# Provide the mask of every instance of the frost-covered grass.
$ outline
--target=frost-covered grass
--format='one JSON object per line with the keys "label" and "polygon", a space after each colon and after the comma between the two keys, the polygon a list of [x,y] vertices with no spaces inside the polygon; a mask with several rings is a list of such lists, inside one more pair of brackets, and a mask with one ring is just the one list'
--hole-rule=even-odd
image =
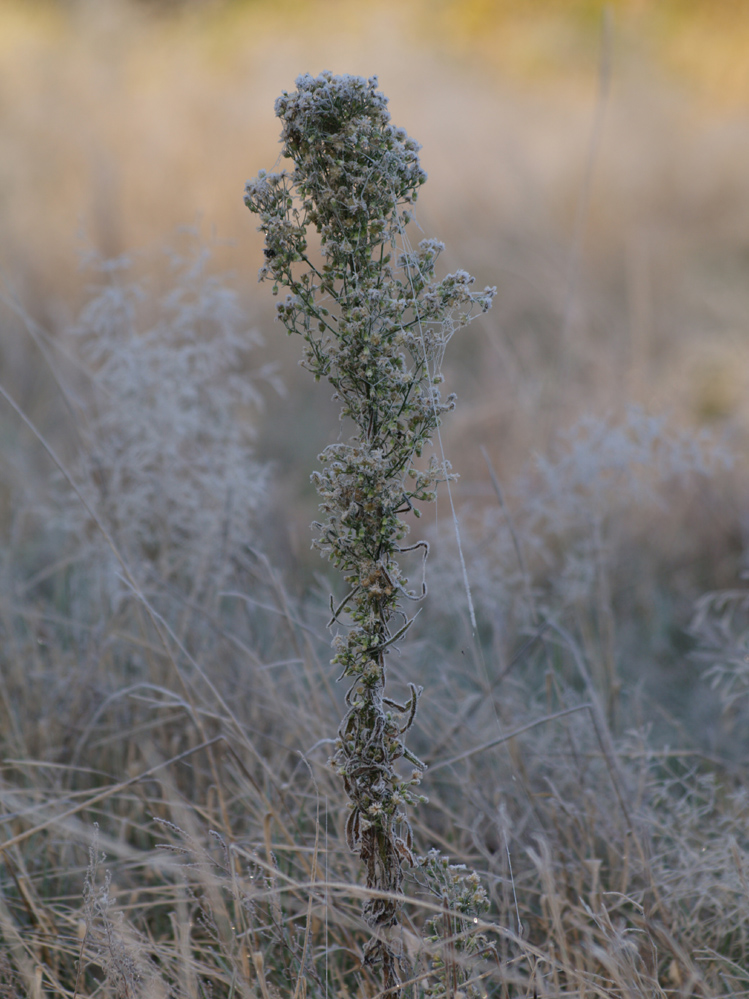
{"label": "frost-covered grass", "polygon": [[[36,547],[7,548],[3,565],[2,754],[3,859],[0,875],[1,982],[4,996],[373,996],[381,993],[377,974],[359,964],[369,933],[360,917],[359,865],[346,846],[344,788],[326,763],[343,704],[330,672],[325,593],[290,593],[270,558],[260,553],[259,526],[220,568],[232,589],[191,588],[189,579],[162,577],[153,563],[132,570],[143,588],[136,594],[123,583],[114,601],[97,581],[101,545],[81,555],[74,535],[71,552],[35,518]],[[435,849],[478,872],[492,903],[481,931],[497,950],[474,965],[480,995],[747,995],[747,792],[742,765],[711,755],[699,730],[670,748],[652,737],[634,714],[610,725],[605,716],[599,644],[588,645],[602,605],[595,588],[535,588],[530,534],[520,520],[514,530],[527,553],[525,580],[536,609],[501,615],[501,587],[493,604],[477,602],[483,641],[473,644],[454,561],[432,562],[431,575],[441,574],[419,631],[390,666],[396,690],[408,680],[426,687],[409,744],[429,765],[422,785],[430,800],[411,815],[416,850]],[[407,871],[400,941],[413,962],[414,996],[426,992],[428,966],[451,959],[450,933],[461,929],[457,919]],[[745,705],[733,698],[733,725],[745,725]],[[486,602],[494,587],[488,575],[474,591]],[[563,543],[536,527],[538,547]],[[611,468],[593,448],[594,475]],[[713,649],[728,626],[714,617]],[[429,919],[439,920],[432,943],[422,936]]]}
{"label": "frost-covered grass", "polygon": [[[359,912],[366,891],[346,842],[344,788],[327,763],[344,704],[330,664],[328,579],[299,585],[308,572],[275,547],[271,523],[284,515],[270,471],[250,450],[263,425],[256,404],[273,396],[276,373],[263,369],[229,287],[193,242],[164,287],[148,285],[149,261],[100,267],[87,305],[64,339],[33,335],[53,364],[68,423],[44,428],[66,444],[44,476],[28,458],[40,444],[23,428],[23,450],[8,444],[1,602],[2,863],[0,867],[0,985],[3,996],[380,996],[379,972],[361,963],[369,933]],[[743,995],[748,993],[746,710],[742,593],[702,598],[691,637],[675,609],[698,595],[702,569],[683,560],[682,533],[692,531],[691,549],[709,564],[699,523],[738,474],[716,442],[635,410],[624,419],[591,417],[561,435],[547,456],[529,459],[525,473],[463,506],[464,548],[479,625],[473,634],[454,542],[431,531],[430,600],[389,668],[394,695],[407,699],[409,682],[425,687],[408,745],[428,766],[421,784],[430,801],[412,812],[413,846],[432,866],[429,877],[406,867],[398,946],[409,960],[411,995],[436,995],[461,951],[452,936],[478,931],[489,948],[474,953],[468,989],[495,996]],[[458,864],[476,871],[491,905],[483,921],[465,923],[460,891],[473,889]],[[662,648],[669,628],[684,637],[689,683],[673,678],[675,651]]]}
{"label": "frost-covered grass", "polygon": [[[461,479],[454,487],[478,628],[473,633],[453,531],[442,496],[427,527],[429,599],[388,669],[395,699],[407,701],[410,682],[424,688],[408,746],[427,766],[420,789],[430,798],[410,814],[414,846],[432,865],[429,878],[406,868],[399,946],[411,961],[412,995],[439,994],[438,970],[454,995],[455,934],[477,929],[493,947],[474,956],[471,988],[491,996],[749,996],[748,701],[745,566],[744,349],[738,326],[747,289],[739,274],[745,178],[727,161],[696,162],[690,129],[649,145],[648,127],[673,120],[654,105],[641,119],[613,103],[610,129],[628,138],[629,180],[600,162],[601,203],[593,192],[579,309],[563,354],[556,335],[566,292],[565,206],[577,196],[571,146],[584,156],[585,132],[562,144],[557,123],[543,133],[559,168],[547,185],[536,125],[517,125],[510,105],[458,88],[452,101],[471,95],[476,119],[501,124],[504,146],[488,137],[488,199],[477,212],[476,185],[447,183],[442,163],[464,177],[465,142],[444,141],[433,161],[415,109],[411,121],[442,199],[420,201],[426,235],[443,235],[456,259],[500,287],[495,307],[445,364],[446,388],[460,391],[454,430],[445,425],[445,449]],[[316,502],[304,490],[318,450],[338,433],[338,423],[317,408],[245,277],[258,269],[259,247],[230,252],[241,279],[224,276],[196,237],[180,237],[173,252],[96,258],[81,281],[70,264],[44,273],[37,225],[12,245],[28,247],[27,294],[5,295],[1,383],[59,459],[59,466],[5,399],[0,410],[0,997],[378,996],[380,973],[361,964],[370,934],[362,918],[363,879],[346,842],[346,793],[327,762],[345,706],[330,660],[329,595],[346,593],[307,545]],[[475,870],[491,901],[482,923],[468,925],[434,887],[458,907],[467,872]],[[61,50],[47,66],[62,95],[75,89]],[[117,241],[133,233],[108,205],[98,222]],[[127,38],[144,37],[133,20],[111,59],[131,66]],[[181,173],[180,220],[191,211],[191,176]],[[264,155],[242,152],[239,185]],[[721,141],[742,144],[742,122],[731,120]],[[167,232],[171,207],[147,220]],[[212,143],[183,123],[197,151]],[[195,80],[211,95],[209,76],[197,67]],[[524,184],[507,181],[516,157]],[[19,116],[12,135],[32,127]]]}

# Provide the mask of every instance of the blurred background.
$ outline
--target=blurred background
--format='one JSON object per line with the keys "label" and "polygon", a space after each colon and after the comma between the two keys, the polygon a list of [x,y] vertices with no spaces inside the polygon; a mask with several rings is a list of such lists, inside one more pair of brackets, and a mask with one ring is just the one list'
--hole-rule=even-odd
{"label": "blurred background", "polygon": [[[330,599],[345,600],[342,579],[309,547],[318,501],[309,479],[326,444],[346,437],[329,389],[299,367],[302,344],[275,324],[272,288],[256,281],[264,249],[243,199],[245,180],[280,163],[274,100],[303,73],[377,75],[395,122],[420,142],[427,175],[412,228],[446,243],[440,274],[462,268],[498,290],[492,310],[453,338],[445,358],[445,388],[459,396],[441,431],[462,538],[461,559],[446,489],[410,531],[430,541],[428,600],[388,661],[388,692],[400,703],[424,686],[408,747],[428,763],[425,803],[412,816],[418,851],[436,848],[482,872],[501,926],[519,929],[500,944],[502,995],[614,994],[746,995],[749,701],[749,5],[743,0],[203,0],[0,0],[0,822],[11,837],[0,857],[0,995],[42,997],[41,979],[59,995],[167,995],[147,985],[151,972],[181,995],[230,995],[250,978],[249,946],[284,995],[312,954],[311,995],[328,995],[328,972],[339,974],[342,996],[382,994],[353,959],[362,942],[348,897],[311,913],[319,841],[333,883],[360,876],[344,834],[344,788],[325,761],[345,705],[331,660]],[[123,925],[139,935],[143,979],[125,978]],[[247,845],[241,893],[224,843]],[[421,550],[402,557],[413,587],[421,581]],[[98,846],[113,858],[114,882],[98,872]],[[271,836],[289,893],[276,891]],[[473,627],[461,564],[464,559],[477,625]],[[106,909],[119,894],[125,921]],[[605,712],[616,760],[602,738]]]}
{"label": "blurred background", "polygon": [[[303,71],[377,75],[395,121],[419,141],[429,181],[417,206],[424,234],[445,240],[447,268],[462,267],[499,289],[493,310],[452,343],[445,375],[460,404],[445,426],[444,445],[460,478],[454,497],[466,516],[469,564],[500,528],[481,518],[497,505],[482,446],[520,524],[534,494],[534,454],[565,467],[562,434],[589,417],[633,442],[645,417],[659,416],[685,452],[702,440],[710,473],[682,481],[652,448],[658,496],[642,505],[616,483],[631,474],[604,440],[594,474],[614,485],[616,542],[602,539],[625,638],[617,654],[625,676],[681,685],[694,600],[706,591],[735,584],[745,562],[747,518],[745,459],[749,414],[749,6],[739,0],[621,0],[606,5],[590,0],[220,0],[201,2],[130,0],[1,0],[0,7],[0,244],[2,384],[64,454],[74,448],[71,424],[41,343],[59,343],[91,293],[90,260],[133,254],[156,287],[171,280],[163,249],[181,244],[188,226],[212,249],[212,266],[238,293],[248,325],[264,338],[252,364],[273,365],[286,394],[268,388],[256,429],[255,456],[271,466],[274,499],[264,535],[292,585],[306,586],[322,564],[307,548],[316,501],[308,480],[319,450],[337,434],[337,410],[298,366],[301,345],[279,335],[269,289],[256,282],[262,246],[242,199],[244,180],[275,164],[280,150],[273,101]],[[11,524],[20,483],[49,476],[47,458],[3,403],[2,523]],[[544,488],[572,503],[591,483],[547,478]],[[537,567],[539,588],[554,570],[545,555]],[[478,593],[490,585],[476,568]]]}

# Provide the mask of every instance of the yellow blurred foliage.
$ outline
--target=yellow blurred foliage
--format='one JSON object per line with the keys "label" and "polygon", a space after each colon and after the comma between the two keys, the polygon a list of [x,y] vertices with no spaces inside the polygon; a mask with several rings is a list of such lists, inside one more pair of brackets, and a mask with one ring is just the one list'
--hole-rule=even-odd
{"label": "yellow blurred foliage", "polygon": [[555,78],[568,83],[588,79],[605,9],[610,12],[615,48],[642,49],[654,63],[692,90],[701,99],[723,106],[747,106],[749,96],[749,4],[740,0],[618,0],[603,4],[600,0],[446,0],[437,4],[420,4],[420,15],[436,43],[448,39],[466,55],[481,61],[507,76],[548,82]]}
{"label": "yellow blurred foliage", "polygon": [[471,59],[508,77],[531,81],[587,79],[594,64],[604,10],[611,14],[615,47],[640,48],[656,64],[704,98],[722,104],[746,106],[749,99],[749,4],[742,0],[554,0],[411,0],[407,5],[391,0],[239,0],[165,4],[120,0],[79,0],[73,3],[21,0],[4,0],[0,5],[0,58],[19,57],[44,36],[58,45],[73,45],[76,22],[95,16],[124,16],[149,21],[149,32],[156,46],[192,45],[217,68],[250,45],[285,35],[290,46],[305,39],[315,46],[320,37],[343,36],[369,30],[374,20],[386,19],[406,44],[427,44],[453,59]]}

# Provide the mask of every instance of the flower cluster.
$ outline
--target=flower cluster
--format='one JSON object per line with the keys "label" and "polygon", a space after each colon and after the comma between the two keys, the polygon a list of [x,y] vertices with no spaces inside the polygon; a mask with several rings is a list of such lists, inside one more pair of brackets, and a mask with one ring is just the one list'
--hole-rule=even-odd
{"label": "flower cluster", "polygon": [[[299,333],[305,342],[304,364],[317,379],[328,379],[354,431],[349,441],[328,446],[321,456],[322,470],[313,475],[324,517],[317,525],[316,547],[343,573],[349,592],[330,620],[347,629],[334,639],[335,660],[351,683],[332,762],[342,777],[351,804],[346,837],[367,868],[367,887],[396,895],[402,891],[402,863],[412,864],[411,831],[404,807],[419,800],[413,792],[424,766],[406,747],[404,738],[414,719],[420,690],[412,684],[407,702],[402,705],[385,696],[385,656],[411,624],[399,608],[403,599],[419,599],[422,595],[409,590],[398,565],[408,527],[401,517],[435,498],[436,484],[450,474],[445,461],[419,462],[444,414],[456,401],[440,394],[442,356],[452,334],[490,306],[496,289],[472,290],[473,278],[462,270],[438,280],[434,268],[444,245],[429,238],[411,247],[405,230],[425,174],[419,163],[417,143],[392,124],[376,80],[325,73],[318,77],[300,76],[294,93],[284,93],[275,104],[282,126],[283,154],[295,164],[292,172],[261,173],[245,187],[245,203],[258,216],[265,239],[265,262],[259,278],[273,281],[274,295],[284,286],[288,293],[277,305],[277,315],[289,333]],[[375,896],[365,904],[364,915],[373,932],[364,959],[383,961],[385,988],[397,986],[396,956],[383,931],[397,923],[398,904]],[[398,760],[406,759],[417,769],[405,780],[395,768]],[[317,232],[316,247],[310,248],[310,233]]]}
{"label": "flower cluster", "polygon": [[426,940],[431,953],[430,983],[423,993],[425,997],[439,997],[460,992],[469,999],[478,999],[483,993],[471,983],[471,960],[493,950],[480,928],[480,918],[489,908],[488,896],[478,874],[462,864],[454,865],[437,850],[430,850],[426,857],[417,858],[419,870],[425,877],[425,885],[443,906],[443,911],[428,921]]}

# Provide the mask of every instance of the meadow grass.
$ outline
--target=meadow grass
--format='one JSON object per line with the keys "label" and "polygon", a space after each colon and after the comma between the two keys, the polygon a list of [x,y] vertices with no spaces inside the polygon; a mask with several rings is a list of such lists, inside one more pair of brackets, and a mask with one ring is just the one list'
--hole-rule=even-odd
{"label": "meadow grass", "polygon": [[[521,996],[739,996],[749,994],[749,841],[747,837],[746,599],[738,574],[744,555],[742,340],[733,330],[746,290],[732,275],[739,259],[742,183],[729,165],[708,180],[687,162],[678,188],[659,186],[653,161],[635,175],[651,216],[647,236],[635,225],[628,250],[613,235],[630,204],[606,171],[610,216],[591,206],[592,263],[563,366],[554,337],[565,292],[558,229],[521,199],[516,217],[472,211],[474,187],[435,180],[443,202],[420,199],[420,220],[449,238],[451,252],[488,281],[501,260],[497,305],[444,368],[462,396],[445,447],[464,476],[458,500],[476,627],[472,623],[449,516],[430,526],[429,599],[388,668],[388,682],[407,699],[409,684],[424,687],[407,745],[426,766],[421,788],[429,800],[410,812],[414,847],[432,870],[404,869],[403,893],[380,898],[401,907],[397,944],[411,963],[402,994]],[[372,897],[346,840],[346,789],[327,763],[346,704],[329,661],[329,593],[347,593],[305,550],[313,503],[291,479],[337,431],[336,417],[318,413],[280,346],[275,357],[248,332],[266,313],[227,277],[189,233],[171,254],[102,258],[68,299],[72,322],[53,308],[69,265],[27,273],[29,296],[5,291],[2,385],[30,423],[2,399],[2,590],[0,594],[0,996],[227,997],[382,996],[381,972],[363,961],[371,930],[360,910]],[[475,870],[491,906],[470,925],[451,889]],[[33,228],[25,244],[37,268],[46,259]],[[241,268],[254,273],[262,250],[244,245]],[[460,945],[471,932],[486,942],[464,962]],[[690,141],[677,137],[661,162],[675,162]],[[282,363],[287,395],[280,398],[270,360]],[[562,179],[549,202],[563,207],[570,191]],[[510,263],[533,281],[510,281]],[[123,32],[122,66],[132,58]],[[126,28],[143,41],[141,21]]]}

